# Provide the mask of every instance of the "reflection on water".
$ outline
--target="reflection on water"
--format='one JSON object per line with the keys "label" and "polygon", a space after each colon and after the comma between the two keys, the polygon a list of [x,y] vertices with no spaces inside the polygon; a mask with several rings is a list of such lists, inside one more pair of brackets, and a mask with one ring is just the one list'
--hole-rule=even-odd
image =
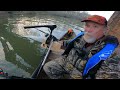
{"label": "reflection on water", "polygon": [[[2,57],[2,61],[6,61],[5,62],[7,61],[13,64],[15,64],[11,66],[15,66],[14,69],[15,69],[16,68],[16,70],[14,71],[14,70],[13,71],[11,67],[7,67],[9,65],[6,65],[6,67],[5,68],[1,67],[4,69],[6,70],[4,71],[8,72],[8,73],[13,75],[15,73],[15,75],[20,75],[21,73],[22,72],[17,73],[19,72],[14,72],[16,71],[19,71],[20,68],[21,70],[22,68],[23,72],[27,72],[27,73],[22,75],[26,75],[28,73],[30,73],[26,76],[30,76],[28,75],[31,74],[37,66],[39,62],[38,60],[40,60],[42,51],[41,51],[40,47],[40,43],[39,42],[35,42],[35,41],[31,43],[29,39],[21,37],[22,36],[16,35],[13,33],[9,32],[5,31],[7,32],[3,32],[0,38],[1,44],[1,49],[3,49],[4,54],[3,56],[5,57]],[[8,68],[12,70],[12,73],[9,69],[8,71],[7,70]],[[17,70],[17,67],[19,69]]]}
{"label": "reflection on water", "polygon": [[[32,74],[42,59],[44,57],[42,57],[44,53],[45,50],[42,48],[40,46],[42,40],[45,39],[45,34],[35,29],[24,30],[24,26],[38,25],[42,25],[55,24],[57,25],[57,28],[54,30],[53,35],[57,36],[57,38],[59,38],[66,32],[68,28],[72,28],[75,30],[79,30],[81,26],[80,25],[80,21],[79,21],[72,19],[72,20],[65,18],[54,16],[38,14],[37,15],[31,14],[9,14],[4,17],[0,18],[0,58],[0,68],[1,68],[10,75],[23,76],[27,77],[31,77]],[[39,28],[45,32],[49,33],[47,28]]]}

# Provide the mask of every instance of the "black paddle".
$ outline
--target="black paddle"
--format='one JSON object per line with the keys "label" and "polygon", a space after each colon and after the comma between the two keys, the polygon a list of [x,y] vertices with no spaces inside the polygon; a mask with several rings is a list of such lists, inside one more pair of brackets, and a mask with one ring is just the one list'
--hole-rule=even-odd
{"label": "black paddle", "polygon": [[[50,52],[52,44],[54,43],[52,42],[58,39],[52,35],[53,30],[58,26],[54,25],[40,25],[38,26],[27,26],[23,27],[26,29],[31,28],[33,28],[46,27],[50,29],[51,30],[49,36],[46,40],[46,44],[49,45],[48,51],[47,52],[42,62],[40,62],[40,63],[34,72],[33,71],[32,77],[33,79],[37,78],[40,73],[47,58]],[[45,32],[38,29],[36,29],[46,34],[47,34],[49,33],[45,33]]]}

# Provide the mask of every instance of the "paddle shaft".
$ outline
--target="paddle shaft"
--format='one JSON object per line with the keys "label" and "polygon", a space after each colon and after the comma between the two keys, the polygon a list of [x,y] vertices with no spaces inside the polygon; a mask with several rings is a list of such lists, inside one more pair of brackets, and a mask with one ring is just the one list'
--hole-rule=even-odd
{"label": "paddle shaft", "polygon": [[42,60],[42,64],[40,63],[38,67],[35,71],[32,76],[32,78],[37,78],[41,71],[44,65],[47,58],[49,54],[53,43],[53,38],[50,43],[49,49],[48,50],[45,56],[43,62]]}
{"label": "paddle shaft", "polygon": [[54,25],[40,25],[36,26],[27,26],[23,27],[26,29],[28,28],[32,28],[45,27],[50,28],[50,30],[53,30],[58,26]]}

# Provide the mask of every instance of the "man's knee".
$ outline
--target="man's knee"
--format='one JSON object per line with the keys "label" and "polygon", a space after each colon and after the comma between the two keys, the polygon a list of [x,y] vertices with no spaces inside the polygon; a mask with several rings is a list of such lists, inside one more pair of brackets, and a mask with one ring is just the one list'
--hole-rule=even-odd
{"label": "man's knee", "polygon": [[58,79],[62,78],[65,73],[64,69],[63,68],[58,62],[54,61],[49,61],[51,62],[47,62],[44,66],[43,68],[46,74],[52,79]]}
{"label": "man's knee", "polygon": [[49,61],[51,62],[47,62],[43,67],[43,70],[46,72],[48,72],[50,67],[55,63],[53,61]]}

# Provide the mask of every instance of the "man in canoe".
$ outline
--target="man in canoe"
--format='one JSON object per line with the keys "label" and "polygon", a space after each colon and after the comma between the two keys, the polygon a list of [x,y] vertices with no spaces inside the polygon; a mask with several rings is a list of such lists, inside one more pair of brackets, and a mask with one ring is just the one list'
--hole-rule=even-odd
{"label": "man in canoe", "polygon": [[43,68],[47,75],[52,79],[93,79],[97,78],[95,76],[97,72],[100,68],[103,62],[104,61],[108,59],[113,53],[116,48],[119,44],[118,40],[115,36],[107,35],[108,31],[107,21],[105,17],[97,15],[92,15],[90,16],[81,22],[85,22],[84,31],[85,32],[82,32],[77,36],[73,39],[68,41],[64,41],[64,46],[65,44],[66,48],[64,52],[60,58],[58,58],[55,60],[50,61],[45,64]]}

